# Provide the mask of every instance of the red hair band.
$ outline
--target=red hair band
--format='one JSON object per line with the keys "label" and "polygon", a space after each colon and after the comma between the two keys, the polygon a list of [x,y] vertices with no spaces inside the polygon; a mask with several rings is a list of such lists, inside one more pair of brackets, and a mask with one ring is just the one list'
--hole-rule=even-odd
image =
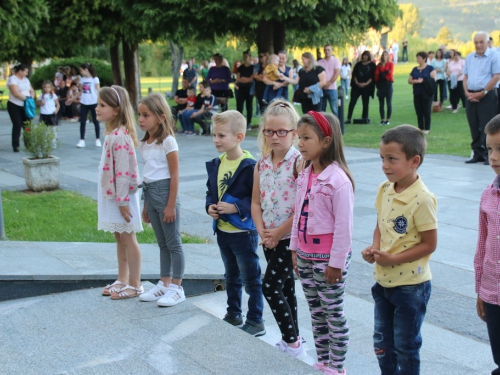
{"label": "red hair band", "polygon": [[332,132],[330,123],[328,121],[325,116],[318,112],[312,110],[307,113],[310,115],[314,118],[320,128],[325,136],[331,136]]}

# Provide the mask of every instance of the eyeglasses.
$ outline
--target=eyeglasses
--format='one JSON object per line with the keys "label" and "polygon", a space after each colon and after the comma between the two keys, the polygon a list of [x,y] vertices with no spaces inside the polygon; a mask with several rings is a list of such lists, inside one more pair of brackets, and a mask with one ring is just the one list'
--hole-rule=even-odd
{"label": "eyeglasses", "polygon": [[263,134],[267,137],[273,137],[275,133],[278,137],[286,137],[289,133],[295,131],[293,130],[282,130],[282,129],[275,131],[267,129],[264,129],[262,130]]}

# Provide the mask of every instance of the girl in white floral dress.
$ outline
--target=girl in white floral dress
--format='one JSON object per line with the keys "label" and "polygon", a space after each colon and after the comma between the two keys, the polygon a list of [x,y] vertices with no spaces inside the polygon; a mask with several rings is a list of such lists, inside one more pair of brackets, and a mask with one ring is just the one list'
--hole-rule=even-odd
{"label": "girl in white floral dress", "polygon": [[263,155],[262,159],[257,163],[254,174],[254,183],[252,199],[252,218],[262,241],[263,249],[268,264],[263,283],[263,293],[272,311],[280,329],[282,338],[276,345],[278,349],[297,358],[302,359],[307,356],[301,342],[297,320],[297,305],[291,253],[288,249],[293,219],[296,186],[295,181],[297,165],[300,160],[300,153],[293,145],[297,130],[297,124],[300,117],[292,105],[287,101],[278,99],[272,102],[267,108],[262,117],[258,138],[259,146]]}
{"label": "girl in white floral dress", "polygon": [[138,192],[140,181],[135,150],[137,143],[137,137],[134,113],[130,103],[127,91],[119,86],[103,87],[99,92],[98,102],[96,110],[98,120],[106,124],[105,142],[99,167],[98,194],[98,229],[113,233],[117,242],[118,276],[117,280],[104,288],[102,294],[113,299],[124,299],[138,296],[144,292],[141,282],[141,251],[135,233],[143,230],[142,226]]}

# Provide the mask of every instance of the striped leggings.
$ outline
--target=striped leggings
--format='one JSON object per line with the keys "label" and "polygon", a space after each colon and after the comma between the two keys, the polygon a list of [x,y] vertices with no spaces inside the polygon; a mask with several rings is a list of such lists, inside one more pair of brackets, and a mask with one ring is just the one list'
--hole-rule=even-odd
{"label": "striped leggings", "polygon": [[324,273],[329,261],[321,261],[307,260],[297,256],[297,261],[302,287],[308,303],[311,315],[312,328],[318,360],[318,362],[325,364],[334,369],[342,372],[349,342],[349,330],[346,318],[344,314],[344,294],[347,272],[351,258],[351,253],[349,253],[343,273],[341,281],[335,284],[327,284],[324,279]]}

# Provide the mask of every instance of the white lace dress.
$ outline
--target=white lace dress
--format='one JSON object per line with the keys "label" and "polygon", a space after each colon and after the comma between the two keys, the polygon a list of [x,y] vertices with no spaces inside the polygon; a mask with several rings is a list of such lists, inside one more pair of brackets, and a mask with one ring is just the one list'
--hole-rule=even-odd
{"label": "white lace dress", "polygon": [[98,192],[97,198],[98,200],[98,230],[101,230],[113,233],[114,232],[122,233],[141,232],[143,229],[142,225],[139,198],[140,199],[139,191],[129,195],[129,206],[132,217],[130,223],[126,222],[120,213],[118,205],[114,199],[104,199],[102,192],[101,181],[106,150],[103,146],[101,160],[99,164],[98,181],[97,180]]}

